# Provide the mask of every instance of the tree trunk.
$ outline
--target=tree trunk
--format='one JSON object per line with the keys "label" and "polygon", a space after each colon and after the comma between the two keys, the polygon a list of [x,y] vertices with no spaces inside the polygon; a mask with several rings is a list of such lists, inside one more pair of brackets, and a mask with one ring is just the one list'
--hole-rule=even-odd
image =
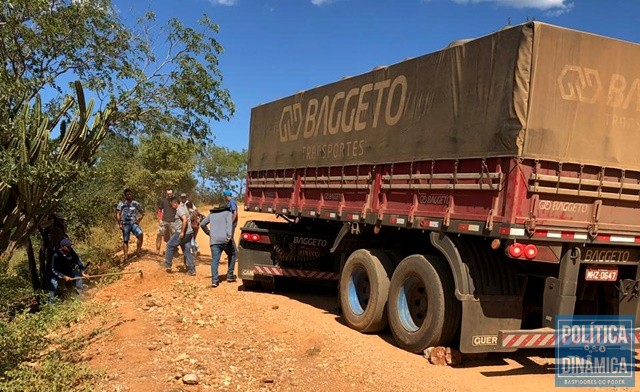
{"label": "tree trunk", "polygon": [[56,250],[61,240],[67,237],[66,233],[67,225],[64,216],[60,213],[51,213],[46,221],[39,230],[41,237],[41,247],[39,253],[39,257],[41,287],[44,289],[49,289],[49,270],[51,261]]}
{"label": "tree trunk", "polygon": [[29,269],[32,286],[34,291],[38,291],[42,288],[38,274],[38,271],[36,263],[36,259],[34,253],[33,245],[30,236],[27,241],[27,253]]}
{"label": "tree trunk", "polygon": [[[6,265],[13,255],[13,254],[17,248],[18,247],[16,242],[12,240],[9,240],[5,241],[2,239],[0,239],[0,253],[0,264],[4,264]],[[3,245],[7,245],[6,246],[3,250]]]}
{"label": "tree trunk", "polygon": [[42,241],[39,251],[39,267],[40,283],[42,288],[48,288],[47,273],[47,260],[52,257],[52,253],[49,249],[51,248],[49,239],[48,238],[47,229],[39,229]]}

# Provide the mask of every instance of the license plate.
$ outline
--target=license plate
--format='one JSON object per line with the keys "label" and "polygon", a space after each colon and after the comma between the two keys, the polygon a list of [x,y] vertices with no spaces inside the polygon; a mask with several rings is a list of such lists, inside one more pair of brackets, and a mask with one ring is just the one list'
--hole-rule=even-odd
{"label": "license plate", "polygon": [[585,279],[588,281],[605,281],[609,282],[616,281],[618,276],[618,268],[597,268],[587,267],[585,273]]}

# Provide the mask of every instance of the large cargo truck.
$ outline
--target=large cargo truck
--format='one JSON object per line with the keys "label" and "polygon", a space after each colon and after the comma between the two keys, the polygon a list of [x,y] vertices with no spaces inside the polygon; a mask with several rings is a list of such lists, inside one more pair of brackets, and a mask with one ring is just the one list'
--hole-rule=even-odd
{"label": "large cargo truck", "polygon": [[632,315],[640,323],[640,45],[536,22],[510,27],[481,38],[454,43],[443,50],[309,90],[252,109],[245,209],[282,216],[285,222],[249,221],[241,231],[239,273],[246,287],[272,288],[276,277],[335,280],[344,319],[349,326],[361,332],[377,332],[389,325],[398,346],[416,353],[430,346],[457,344],[463,353],[507,352],[522,348],[555,346],[554,323],[558,315]]}

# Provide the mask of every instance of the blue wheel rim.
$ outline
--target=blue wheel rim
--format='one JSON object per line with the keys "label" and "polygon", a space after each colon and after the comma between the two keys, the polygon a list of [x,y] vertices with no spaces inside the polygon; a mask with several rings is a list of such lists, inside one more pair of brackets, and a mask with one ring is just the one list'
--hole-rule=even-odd
{"label": "blue wheel rim", "polygon": [[427,306],[427,299],[424,284],[421,280],[414,276],[410,276],[405,279],[399,291],[396,303],[397,307],[398,315],[399,320],[404,329],[410,332],[417,332],[422,325],[426,316]]}
{"label": "blue wheel rim", "polygon": [[352,313],[359,316],[365,312],[369,301],[370,287],[368,276],[364,270],[360,268],[355,268],[349,277],[349,280],[347,286],[349,307]]}

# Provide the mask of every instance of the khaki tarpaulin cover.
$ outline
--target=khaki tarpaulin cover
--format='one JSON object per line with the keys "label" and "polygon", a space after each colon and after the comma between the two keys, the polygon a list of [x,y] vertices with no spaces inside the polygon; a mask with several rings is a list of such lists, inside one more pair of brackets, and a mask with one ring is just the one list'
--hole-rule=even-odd
{"label": "khaki tarpaulin cover", "polygon": [[506,156],[555,160],[640,170],[640,45],[557,27],[536,22],[510,28],[433,53],[307,91],[257,107],[252,110],[249,152],[249,171],[257,170],[412,161],[437,159]]}

